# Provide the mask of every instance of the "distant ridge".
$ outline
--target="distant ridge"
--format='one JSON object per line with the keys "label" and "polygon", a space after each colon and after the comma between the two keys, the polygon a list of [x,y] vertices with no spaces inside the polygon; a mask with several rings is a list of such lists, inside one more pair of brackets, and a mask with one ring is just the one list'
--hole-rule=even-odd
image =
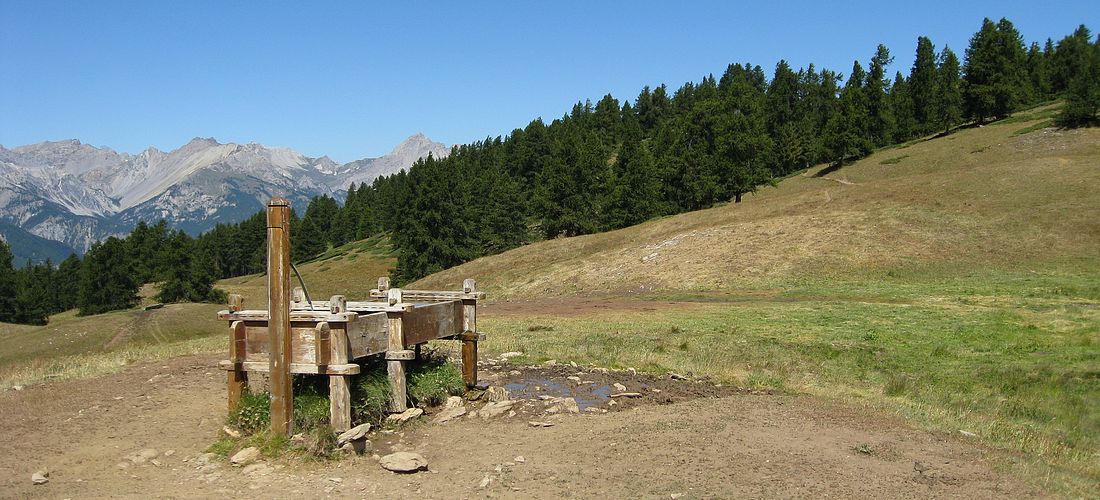
{"label": "distant ridge", "polygon": [[212,228],[215,224],[237,222],[257,211],[270,196],[285,196],[302,209],[311,197],[321,195],[340,197],[351,183],[369,183],[379,176],[392,174],[412,165],[416,160],[430,154],[440,158],[449,154],[450,148],[418,132],[395,146],[390,154],[338,164],[326,156],[311,158],[285,147],[270,147],[255,143],[221,143],[211,137],[196,137],[176,150],[165,152],[152,147],[138,154],[119,153],[110,148],[87,145],[78,140],[49,141],[10,148],[0,145],[0,237],[9,242],[17,256],[39,260],[72,250],[83,252],[96,240],[127,233],[140,220],[152,221],[165,218],[170,225],[193,234]]}

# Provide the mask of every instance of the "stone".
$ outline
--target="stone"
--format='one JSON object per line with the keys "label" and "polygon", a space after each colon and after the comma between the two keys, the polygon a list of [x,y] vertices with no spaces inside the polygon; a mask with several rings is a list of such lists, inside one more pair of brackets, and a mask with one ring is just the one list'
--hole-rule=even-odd
{"label": "stone", "polygon": [[517,456],[512,460],[516,463],[524,463],[526,462],[525,457],[521,456]]}
{"label": "stone", "polygon": [[518,370],[510,370],[508,374],[511,376],[515,377],[522,376],[522,372]]}
{"label": "stone", "polygon": [[242,473],[246,475],[265,475],[269,474],[274,471],[270,466],[262,462],[254,463],[246,466],[242,469]]}
{"label": "stone", "polygon": [[466,414],[467,411],[465,406],[459,406],[455,407],[448,407],[438,413],[433,420],[434,423],[441,424],[445,423]]}
{"label": "stone", "polygon": [[674,380],[685,380],[688,378],[684,375],[673,372],[668,372],[669,377]]}
{"label": "stone", "polygon": [[557,365],[557,360],[555,360],[551,359],[544,362],[543,365],[548,366],[553,366]]}
{"label": "stone", "polygon": [[354,427],[342,433],[337,437],[336,446],[339,447],[349,442],[364,440],[367,432],[369,431],[371,427],[369,423],[365,423]]}
{"label": "stone", "polygon": [[581,381],[580,377],[576,376],[568,376],[567,379],[574,382],[575,383],[579,384]]}
{"label": "stone", "polygon": [[229,437],[235,439],[239,439],[241,436],[241,432],[228,426],[223,426],[222,431]]}
{"label": "stone", "polygon": [[492,483],[493,481],[492,477],[488,474],[486,474],[481,481],[478,486],[480,489],[484,489],[489,487]]}
{"label": "stone", "polygon": [[512,400],[505,401],[499,401],[490,403],[480,409],[477,413],[481,418],[486,419],[493,418],[504,414],[511,410],[516,401]]}
{"label": "stone", "polygon": [[554,401],[554,405],[549,411],[552,413],[562,412],[571,413],[580,413],[579,407],[575,399],[576,398],[559,398]]}
{"label": "stone", "polygon": [[20,391],[24,390],[25,386],[21,385],[14,385],[13,384],[12,389],[16,391]]}
{"label": "stone", "polygon": [[492,386],[487,389],[486,393],[489,402],[498,402],[510,400],[510,396],[508,392],[504,387],[496,386]]}
{"label": "stone", "polygon": [[587,407],[584,411],[588,413],[600,413],[600,408],[598,408],[593,406],[589,406],[591,407]]}
{"label": "stone", "polygon": [[624,385],[620,383],[617,382],[613,384],[614,389],[618,392],[626,392],[628,388]]}
{"label": "stone", "polygon": [[261,454],[259,449],[255,447],[247,447],[234,454],[230,459],[230,463],[234,466],[244,466],[252,463],[256,461],[260,458]]}
{"label": "stone", "polygon": [[555,424],[551,422],[541,421],[529,421],[528,424],[532,427],[551,427]]}
{"label": "stone", "polygon": [[389,415],[387,421],[397,424],[403,424],[424,414],[423,408],[410,408],[401,413]]}
{"label": "stone", "polygon": [[453,408],[465,406],[462,398],[458,396],[449,396],[445,402],[444,408]]}
{"label": "stone", "polygon": [[163,453],[164,458],[165,457],[170,457],[174,455],[176,453],[175,450],[168,450]]}
{"label": "stone", "polygon": [[45,470],[41,470],[32,474],[31,479],[33,485],[40,485],[45,484],[49,482],[49,472]]}
{"label": "stone", "polygon": [[415,472],[427,468],[428,462],[422,455],[416,453],[406,452],[397,452],[381,457],[380,464],[383,468],[393,472],[408,473]]}
{"label": "stone", "polygon": [[514,352],[510,352],[502,353],[499,357],[503,360],[507,360],[511,358],[518,357],[523,355],[523,352],[513,351]]}
{"label": "stone", "polygon": [[975,433],[964,430],[959,430],[960,434],[966,437],[973,438],[978,436]]}

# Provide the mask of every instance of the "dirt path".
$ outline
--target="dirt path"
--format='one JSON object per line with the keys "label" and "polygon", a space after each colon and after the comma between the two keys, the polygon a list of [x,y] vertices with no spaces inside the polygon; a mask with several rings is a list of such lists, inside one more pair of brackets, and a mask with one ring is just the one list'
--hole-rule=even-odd
{"label": "dirt path", "polygon": [[[430,471],[402,476],[383,471],[370,456],[325,463],[277,460],[267,472],[249,475],[218,460],[202,467],[199,456],[216,437],[224,412],[224,373],[215,369],[216,355],[177,358],[165,364],[133,367],[122,373],[91,380],[58,382],[0,394],[0,498],[177,497],[245,496],[270,498],[351,497],[417,498],[494,497],[553,498],[567,497],[658,498],[766,497],[1027,497],[1039,493],[991,468],[983,451],[961,441],[914,430],[896,421],[804,397],[743,394],[675,400],[665,405],[643,400],[622,411],[555,415],[553,427],[531,428],[525,415],[492,419],[464,418],[445,424],[423,422],[396,434],[373,436],[378,448],[418,451],[428,459]],[[159,451],[155,462],[118,468],[124,458],[148,447]],[[39,468],[50,469],[50,483],[32,487],[29,476]],[[508,378],[510,367],[488,377]]]}

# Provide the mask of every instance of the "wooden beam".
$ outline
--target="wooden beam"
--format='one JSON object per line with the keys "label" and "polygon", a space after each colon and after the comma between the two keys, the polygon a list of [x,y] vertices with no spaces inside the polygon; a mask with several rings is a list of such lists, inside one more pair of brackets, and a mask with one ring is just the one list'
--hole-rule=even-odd
{"label": "wooden beam", "polygon": [[270,317],[268,324],[270,335],[269,362],[270,384],[270,429],[273,435],[290,436],[293,419],[293,405],[291,372],[292,338],[290,330],[290,304],[291,282],[289,226],[290,216],[289,201],[284,198],[274,198],[269,201],[267,211],[267,244],[268,309]]}
{"label": "wooden beam", "polygon": [[[296,374],[325,375],[355,375],[360,373],[361,369],[360,365],[354,363],[340,364],[332,364],[323,366],[309,363],[292,363],[290,366],[291,373]],[[226,370],[239,370],[247,372],[252,372],[269,373],[269,364],[266,362],[248,361],[236,363],[228,360],[223,360],[219,362],[219,368]]]}
{"label": "wooden beam", "polygon": [[[227,372],[227,406],[230,413],[234,412],[239,405],[241,397],[247,388],[247,372],[239,369],[234,369]],[[243,361],[246,355],[245,324],[241,321],[236,321],[231,324],[229,329],[230,337],[230,361],[235,364]]]}
{"label": "wooden beam", "polygon": [[[351,428],[351,396],[348,376],[332,374],[329,378],[330,400],[330,424],[336,432],[342,432]],[[347,366],[349,358],[349,346],[347,330],[336,330],[331,332],[331,352],[327,355],[333,365]]]}
{"label": "wooden beam", "polygon": [[[470,292],[470,293],[454,291],[438,291],[416,290],[403,290],[404,299],[407,301],[438,301],[457,300],[474,299],[472,300],[484,299],[485,295],[484,292]],[[377,289],[373,289],[369,292],[370,298],[385,298],[385,292]]]}
{"label": "wooden beam", "polygon": [[[294,310],[289,312],[289,321],[324,321],[332,323],[345,322],[353,320],[358,314],[353,311],[334,314],[329,311],[327,302],[323,302],[326,307],[322,310],[313,311],[303,310]],[[235,312],[226,310],[218,311],[218,318],[222,320],[234,321],[238,320],[249,321],[269,321],[271,316],[266,310],[246,310]],[[411,308],[413,304],[406,304]]]}
{"label": "wooden beam", "polygon": [[[387,365],[387,371],[391,387],[390,411],[397,413],[405,411],[407,407],[407,400],[405,370],[405,361],[395,359],[386,361]],[[404,341],[403,322],[404,311],[387,312],[388,326],[388,339],[387,352],[401,351],[405,349]],[[387,290],[387,300],[390,305],[402,304],[402,289],[396,288]]]}
{"label": "wooden beam", "polygon": [[[463,379],[467,387],[473,387],[477,385],[477,351],[478,343],[475,337],[471,339],[467,336],[462,342],[462,347],[461,351]],[[476,333],[476,298],[462,299],[463,309],[463,333]],[[463,285],[463,292],[472,295],[475,291],[475,283],[473,279],[465,279]]]}

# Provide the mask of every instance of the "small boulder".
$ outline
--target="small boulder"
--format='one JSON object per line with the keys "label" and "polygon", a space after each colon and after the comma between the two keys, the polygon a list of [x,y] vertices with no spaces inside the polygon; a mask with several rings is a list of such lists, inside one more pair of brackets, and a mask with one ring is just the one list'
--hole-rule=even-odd
{"label": "small boulder", "polygon": [[41,470],[32,474],[31,479],[33,485],[40,485],[45,484],[49,482],[49,472],[45,470]]}
{"label": "small boulder", "polygon": [[241,432],[235,429],[228,426],[223,426],[222,431],[229,437],[235,439],[239,439],[241,436]]}
{"label": "small boulder", "polygon": [[380,465],[387,470],[394,472],[405,473],[411,473],[427,468],[428,462],[422,455],[416,453],[406,452],[397,452],[381,457],[380,461]]}
{"label": "small boulder", "polygon": [[413,419],[421,416],[425,412],[420,408],[410,408],[401,413],[389,415],[387,421],[397,424],[403,424]]}
{"label": "small boulder", "polygon": [[493,418],[504,414],[510,411],[517,401],[512,400],[504,401],[493,402],[488,404],[477,412],[478,416],[484,419]]}
{"label": "small boulder", "polygon": [[433,420],[433,423],[442,424],[466,414],[467,411],[465,406],[458,406],[456,407],[449,407],[439,412]]}
{"label": "small boulder", "polygon": [[499,357],[503,360],[507,360],[511,358],[518,357],[523,355],[523,352],[520,352],[514,351],[512,352],[508,352],[502,353]]}
{"label": "small boulder", "polygon": [[444,408],[450,409],[451,408],[461,407],[464,406],[463,399],[459,396],[449,396],[444,404]]}
{"label": "small boulder", "polygon": [[487,389],[486,394],[488,397],[488,401],[492,403],[497,402],[506,401],[510,399],[510,396],[508,392],[504,387],[496,386],[492,386]]}
{"label": "small boulder", "polygon": [[259,449],[255,447],[247,447],[234,454],[230,459],[230,463],[234,466],[241,466],[248,465],[256,461],[260,458],[261,454]]}
{"label": "small boulder", "polygon": [[624,385],[620,383],[617,382],[613,384],[614,389],[618,392],[626,392],[628,388]]}
{"label": "small boulder", "polygon": [[342,433],[337,437],[336,446],[340,447],[347,443],[365,439],[366,434],[370,429],[371,427],[369,423],[365,423],[354,427]]}

